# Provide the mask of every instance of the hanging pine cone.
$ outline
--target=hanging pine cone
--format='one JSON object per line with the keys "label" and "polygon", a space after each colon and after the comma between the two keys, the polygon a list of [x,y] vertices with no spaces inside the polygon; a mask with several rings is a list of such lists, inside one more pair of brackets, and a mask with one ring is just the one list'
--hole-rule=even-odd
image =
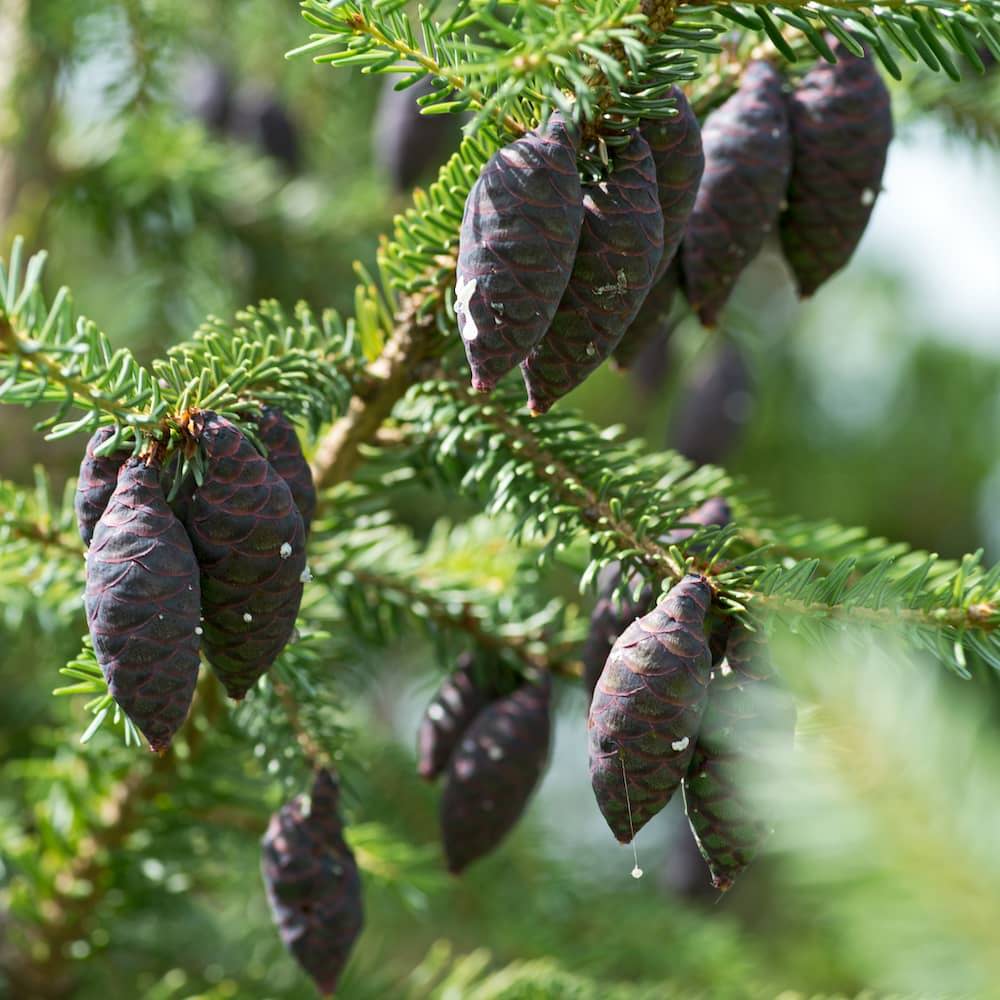
{"label": "hanging pine cone", "polygon": [[445,159],[451,149],[457,146],[460,133],[455,115],[421,115],[418,100],[432,93],[435,88],[430,76],[403,90],[396,90],[398,79],[394,76],[385,78],[376,110],[372,138],[373,160],[383,174],[387,175],[397,193],[407,192]]}
{"label": "hanging pine cone", "polygon": [[459,658],[456,670],[444,680],[424,714],[418,733],[418,772],[426,781],[435,778],[445,769],[455,747],[478,714],[498,695],[495,687],[485,675],[484,666],[468,653],[463,653]]}
{"label": "hanging pine cone", "polygon": [[261,441],[268,450],[267,459],[271,466],[287,484],[303,521],[304,528],[307,536],[315,513],[317,498],[310,467],[303,454],[295,428],[278,407],[263,407],[258,423],[258,433]]}
{"label": "hanging pine cone", "polygon": [[496,700],[482,710],[466,731],[451,756],[445,777],[440,812],[443,845],[449,871],[457,875],[471,863],[494,849],[518,821],[543,772],[547,760],[550,737],[550,706],[551,680],[546,674],[540,681],[524,683],[511,694]]}
{"label": "hanging pine cone", "polygon": [[588,721],[592,786],[599,806],[615,837],[625,844],[671,799],[688,768],[706,701],[711,657],[704,632],[705,616],[711,600],[711,590],[705,577],[689,575],[679,582],[653,611],[635,622],[617,639],[595,689]]}
{"label": "hanging pine cone", "polygon": [[192,417],[191,430],[204,451],[206,466],[204,480],[187,505],[185,522],[200,567],[204,623],[204,649],[207,660],[223,682],[230,697],[239,700],[264,672],[269,668],[291,637],[301,598],[306,561],[303,523],[287,485],[242,433],[226,419],[207,410]]}
{"label": "hanging pine cone", "polygon": [[731,342],[726,342],[709,365],[701,369],[684,388],[677,402],[672,416],[669,438],[670,446],[698,465],[718,463],[726,458],[739,442],[753,407],[753,382],[741,351]]}
{"label": "hanging pine cone", "polygon": [[696,197],[705,166],[705,160],[700,127],[696,116],[682,91],[674,85],[665,96],[674,99],[677,114],[671,118],[642,121],[640,130],[650,147],[656,171],[658,198],[664,220],[663,235],[663,253],[653,279],[658,282],[662,278],[673,261],[685,231]]}
{"label": "hanging pine cone", "polygon": [[893,130],[890,95],[872,59],[856,57],[839,43],[834,44],[837,63],[818,62],[791,95],[788,107],[794,154],[785,210],[781,217],[780,232],[784,254],[793,272],[801,297],[811,296],[828,278],[848,263],[866,229],[880,186]]}
{"label": "hanging pine cone", "polygon": [[758,767],[770,740],[793,736],[796,712],[792,698],[773,684],[773,673],[763,635],[737,625],[729,635],[725,659],[710,685],[708,702],[691,765],[683,784],[688,819],[699,848],[712,873],[712,885],[724,891],[731,887],[735,878],[750,864],[770,831],[767,823],[761,820],[747,798],[744,781],[753,768]]}
{"label": "hanging pine cone", "polygon": [[707,118],[702,134],[705,156],[705,170],[681,249],[682,284],[686,297],[704,325],[714,326],[742,271],[758,253],[776,220],[786,191],[792,156],[786,106],[780,73],[768,62],[754,61],[746,68],[738,91]]}
{"label": "hanging pine cone", "polygon": [[197,563],[187,534],[167,505],[160,485],[158,464],[129,457],[120,471],[115,489],[94,531],[86,568],[85,610],[96,656],[115,701],[149,741],[151,750],[164,751],[186,718],[192,700],[199,669],[199,639],[200,589]]}
{"label": "hanging pine cone", "polygon": [[534,130],[493,155],[471,190],[466,203],[460,236],[456,289],[456,315],[472,373],[472,386],[479,391],[490,391],[500,378],[526,358],[547,331],[569,281],[580,237],[583,214],[582,192],[576,164],[578,136],[556,113],[543,129]]}
{"label": "hanging pine cone", "polygon": [[[598,598],[590,620],[590,626],[581,655],[585,688],[590,699],[615,641],[635,619],[649,613],[655,605],[655,593],[652,585],[645,584],[637,598],[621,599],[616,596],[621,579],[621,569],[618,561],[605,566],[598,575],[597,590]],[[684,517],[685,522],[703,526],[714,525],[721,527],[729,523],[731,512],[728,504],[721,496],[708,499]],[[696,529],[684,527],[671,530],[662,540],[664,544],[675,544],[690,537]],[[634,593],[643,580],[639,574],[634,574],[629,582],[629,594]]]}
{"label": "hanging pine cone", "polygon": [[353,854],[343,839],[343,827],[339,814],[339,784],[331,770],[317,771],[309,798],[300,795],[274,815],[262,840],[262,871],[268,901],[284,945],[325,996],[333,993],[363,924],[360,877]]}
{"label": "hanging pine cone", "polygon": [[649,146],[637,131],[627,146],[614,154],[614,170],[606,180],[584,189],[584,222],[572,276],[547,334],[522,364],[530,411],[536,414],[545,413],[555,401],[578,385],[610,356],[646,298],[663,251],[663,220],[656,194],[656,172]]}
{"label": "hanging pine cone", "polygon": [[95,455],[96,450],[110,439],[114,432],[114,428],[106,426],[98,429],[88,441],[84,458],[81,462],[74,500],[74,507],[81,537],[85,545],[89,547],[97,524],[115,490],[119,471],[130,454],[128,450],[115,452],[108,456],[99,457]]}
{"label": "hanging pine cone", "polygon": [[669,335],[668,321],[678,287],[679,273],[675,263],[654,285],[633,321],[613,351],[613,365],[617,370],[631,369],[646,347],[658,334]]}

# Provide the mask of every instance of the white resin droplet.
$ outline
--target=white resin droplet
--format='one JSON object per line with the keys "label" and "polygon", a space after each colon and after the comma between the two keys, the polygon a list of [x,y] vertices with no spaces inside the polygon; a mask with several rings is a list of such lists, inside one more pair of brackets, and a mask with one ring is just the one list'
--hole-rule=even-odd
{"label": "white resin droplet", "polygon": [[194,631],[196,635],[202,635],[204,630],[201,626],[197,626]]}
{"label": "white resin droplet", "polygon": [[642,869],[637,865],[631,870],[631,876],[635,879],[640,879],[644,873]]}
{"label": "white resin droplet", "polygon": [[728,676],[732,673],[732,669],[727,661],[723,661],[720,667],[720,672],[723,677]]}
{"label": "white resin droplet", "polygon": [[867,188],[863,190],[861,197],[861,204],[865,206],[869,206],[873,204],[876,196],[874,190]]}
{"label": "white resin droplet", "polygon": [[301,573],[299,578],[300,582],[304,583],[308,583],[312,581],[313,577],[308,565]]}
{"label": "white resin droplet", "polygon": [[253,618],[252,614],[248,612],[245,612],[242,617],[244,622],[248,623],[252,622]]}
{"label": "white resin droplet", "polygon": [[685,736],[681,740],[675,741],[671,743],[672,749],[677,752],[682,752],[687,749],[690,743],[690,739]]}
{"label": "white resin droplet", "polygon": [[282,559],[287,559],[291,556],[292,552],[292,546],[287,542],[282,544],[279,550],[279,554]]}

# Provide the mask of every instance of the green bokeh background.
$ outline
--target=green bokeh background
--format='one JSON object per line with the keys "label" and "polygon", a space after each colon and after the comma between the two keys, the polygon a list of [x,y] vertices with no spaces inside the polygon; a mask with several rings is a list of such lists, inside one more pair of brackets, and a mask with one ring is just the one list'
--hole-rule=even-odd
{"label": "green bokeh background", "polygon": [[[406,202],[374,167],[369,134],[382,81],[282,57],[307,36],[293,3],[259,0],[183,4],[173,0],[22,1],[3,16],[16,52],[0,102],[3,246],[17,233],[50,252],[49,282],[70,285],[80,310],[145,361],[188,335],[209,312],[225,316],[263,296],[351,310],[355,259],[372,266],[379,236]],[[701,886],[703,874],[673,809],[639,838],[648,877],[638,884],[626,877],[632,861],[607,837],[591,801],[584,768],[583,693],[563,690],[553,771],[526,820],[504,847],[457,883],[441,874],[436,855],[435,791],[416,781],[410,749],[417,717],[440,669],[430,651],[410,645],[346,667],[344,695],[355,730],[345,770],[349,814],[361,823],[381,822],[414,847],[413,865],[367,887],[368,926],[342,987],[344,996],[695,997],[854,995],[863,989],[938,994],[965,987],[986,996],[997,961],[969,928],[950,927],[963,953],[940,924],[943,915],[982,913],[956,888],[911,936],[897,933],[911,905],[898,888],[936,879],[964,848],[963,836],[996,845],[996,815],[965,817],[938,837],[910,828],[904,809],[881,826],[863,808],[865,794],[843,793],[870,826],[857,851],[879,842],[893,859],[872,872],[786,837],[721,904]],[[602,424],[620,423],[658,448],[666,444],[676,392],[728,335],[743,347],[754,377],[753,416],[725,465],[771,497],[775,513],[840,520],[953,557],[985,545],[993,558],[1000,554],[998,437],[1000,212],[997,150],[948,136],[935,118],[903,114],[882,200],[859,259],[809,303],[797,305],[776,254],[768,250],[743,281],[723,334],[707,335],[688,318],[675,331],[665,383],[651,393],[604,369],[566,401]],[[271,930],[257,874],[257,839],[282,793],[260,761],[232,776],[232,758],[249,752],[222,723],[204,766],[237,783],[256,806],[220,822],[164,795],[151,821],[114,856],[111,890],[96,909],[88,933],[70,944],[74,976],[45,995],[91,998],[302,997],[310,992]],[[59,666],[78,650],[83,615],[39,623],[31,612],[9,607],[0,618],[0,830],[28,838],[32,764],[55,755],[85,793],[104,760],[117,764],[121,752],[105,734],[82,750],[67,738],[65,725],[85,726],[79,703],[50,697]],[[972,327],[943,310],[914,310],[928,272],[895,252],[888,212],[896,163],[916,158],[971,175],[982,187],[981,214],[926,231],[925,267],[962,275],[993,317]],[[210,132],[186,111],[194,64],[208,59],[226,64],[237,82],[271,89],[295,120],[304,149],[304,169],[290,178],[253,145]],[[26,484],[41,463],[57,486],[76,471],[83,440],[46,443],[31,429],[37,415],[7,408],[0,476]],[[993,754],[994,687],[943,682],[930,703],[947,705],[955,726],[977,735],[976,754]],[[484,970],[540,960],[535,983],[474,992]],[[859,654],[808,650],[786,637],[782,664],[843,665],[849,677]],[[447,498],[425,497],[401,513],[424,532],[432,515],[465,516],[467,508]],[[953,759],[946,734],[916,785],[948,783]],[[879,661],[900,700],[938,668],[920,663],[910,674]],[[483,949],[455,971],[450,993],[422,986],[431,969]],[[961,259],[965,233],[993,232],[992,261]],[[997,871],[980,869],[975,900],[1000,886]],[[809,729],[815,683],[804,683],[804,732]],[[905,208],[914,215],[943,192],[925,191]],[[3,868],[0,884],[16,881],[16,868]],[[922,702],[920,720],[941,720]],[[842,813],[831,790],[824,807]]]}

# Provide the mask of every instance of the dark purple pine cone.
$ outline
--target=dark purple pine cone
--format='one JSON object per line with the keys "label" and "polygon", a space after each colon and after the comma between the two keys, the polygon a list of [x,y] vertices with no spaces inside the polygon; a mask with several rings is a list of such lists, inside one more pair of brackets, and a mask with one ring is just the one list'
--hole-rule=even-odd
{"label": "dark purple pine cone", "polygon": [[[612,353],[614,368],[621,370],[640,367],[648,345],[658,335],[662,335],[664,348],[670,332],[668,322],[678,286],[678,270],[676,266],[670,268],[653,286],[635,318]],[[637,370],[637,375],[644,374]]]}
{"label": "dark purple pine cone", "polygon": [[272,664],[291,637],[302,596],[306,559],[303,523],[287,484],[235,426],[219,415],[206,411],[193,418],[191,427],[204,452],[206,463],[204,481],[186,505],[185,522],[201,571],[205,655],[232,698],[239,700]]}
{"label": "dark purple pine cone", "polygon": [[191,704],[199,670],[200,592],[197,561],[186,533],[166,503],[160,484],[160,467],[132,457],[122,466],[114,492],[99,520],[87,555],[85,609],[96,656],[115,701],[149,741],[151,750],[164,751],[185,720]]}
{"label": "dark purple pine cone", "polygon": [[673,98],[678,114],[671,118],[642,121],[639,129],[651,148],[657,179],[658,198],[664,220],[662,257],[655,274],[656,282],[662,278],[673,261],[685,231],[695,200],[704,169],[705,161],[700,125],[687,99],[681,90],[674,85],[665,96]]}
{"label": "dark purple pine cone", "polygon": [[282,941],[322,994],[332,995],[363,925],[363,915],[360,878],[353,854],[343,839],[343,827],[339,814],[339,784],[330,770],[317,771],[309,798],[300,795],[272,816],[262,842],[262,872],[268,901]]}
{"label": "dark purple pine cone", "polygon": [[530,411],[544,414],[554,402],[585,380],[614,350],[646,299],[663,252],[663,219],[656,193],[656,172],[647,142],[636,131],[627,147],[615,153],[613,171],[605,181],[584,188],[584,222],[572,276],[547,335],[522,364]]}
{"label": "dark purple pine cone", "polygon": [[705,155],[705,170],[680,252],[683,292],[705,326],[714,326],[742,271],[758,253],[777,219],[786,191],[792,155],[782,77],[770,63],[759,61],[749,63],[737,92],[707,118],[702,133]]}
{"label": "dark purple pine cone", "polygon": [[583,197],[576,161],[578,137],[556,113],[545,128],[530,132],[493,155],[467,197],[461,230],[455,295],[457,319],[472,373],[472,386],[479,391],[490,391],[502,376],[518,365],[541,340],[549,328],[573,270],[583,219]]}
{"label": "dark purple pine cone", "polygon": [[[598,599],[591,616],[590,626],[582,653],[584,683],[589,697],[593,696],[594,689],[616,640],[634,620],[648,613],[655,605],[654,588],[649,584],[644,585],[637,599],[620,599],[615,596],[621,579],[620,563],[614,562],[603,568],[598,576],[597,589]],[[724,526],[729,523],[731,512],[728,503],[721,497],[712,497],[684,517],[685,522],[706,526],[711,525]],[[665,544],[674,544],[690,537],[696,528],[677,528],[666,535],[663,540]],[[634,593],[642,578],[636,573],[629,582],[630,593]]]}
{"label": "dark purple pine cone", "polygon": [[372,139],[373,159],[381,171],[388,176],[396,192],[407,192],[431,170],[440,164],[457,144],[460,135],[455,115],[422,115],[417,100],[431,93],[433,89],[432,77],[427,77],[405,90],[395,90],[398,78],[389,76],[384,82],[376,111]]}
{"label": "dark purple pine cone", "polygon": [[89,546],[97,524],[115,490],[119,471],[130,454],[129,450],[119,451],[105,457],[97,457],[94,453],[100,445],[108,441],[115,428],[106,426],[98,429],[88,441],[84,458],[81,463],[74,501],[74,507],[81,537],[85,545]]}
{"label": "dark purple pine cone", "polygon": [[483,667],[469,653],[463,653],[459,658],[457,669],[442,682],[435,696],[424,713],[418,733],[418,773],[426,780],[434,779],[444,770],[454,749],[473,720],[496,696],[495,687],[485,678]]}
{"label": "dark purple pine cone", "polygon": [[598,805],[616,838],[625,844],[670,800],[688,770],[707,698],[711,660],[703,626],[712,595],[707,580],[691,574],[678,583],[655,609],[634,623],[617,639],[595,689],[588,721],[592,785]]}
{"label": "dark purple pine cone", "polygon": [[317,503],[317,497],[310,467],[303,454],[295,428],[278,407],[264,407],[258,422],[258,433],[261,441],[268,450],[267,459],[271,466],[287,484],[302,518],[305,531],[308,536]]}
{"label": "dark purple pine cone", "polygon": [[709,687],[709,698],[691,766],[684,780],[686,810],[693,834],[712,874],[712,884],[723,892],[731,887],[735,878],[749,865],[770,831],[749,802],[743,786],[749,773],[760,765],[770,741],[787,738],[791,746],[796,714],[793,698],[773,684],[773,672],[763,636],[736,625],[729,638],[725,659]]}
{"label": "dark purple pine cone", "polygon": [[698,465],[720,463],[738,443],[753,408],[753,383],[743,355],[734,344],[726,342],[708,367],[701,368],[681,392],[672,416],[669,438],[670,446]]}
{"label": "dark purple pine cone", "polygon": [[550,738],[550,706],[551,680],[546,674],[540,681],[524,683],[512,693],[493,702],[480,713],[469,727],[451,756],[446,773],[440,810],[443,845],[449,871],[457,875],[472,862],[492,851],[516,824],[541,777],[547,760]]}
{"label": "dark purple pine cone", "polygon": [[855,57],[839,43],[835,43],[836,65],[820,61],[802,80],[789,99],[789,115],[794,153],[785,209],[780,220],[781,245],[802,297],[811,296],[827,279],[848,263],[863,235],[879,191],[893,129],[890,94],[872,59]]}

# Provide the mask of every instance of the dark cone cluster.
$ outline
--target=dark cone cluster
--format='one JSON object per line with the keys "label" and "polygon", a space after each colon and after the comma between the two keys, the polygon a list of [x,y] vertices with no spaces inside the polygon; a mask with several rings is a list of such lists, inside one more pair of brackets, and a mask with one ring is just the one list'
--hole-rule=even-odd
{"label": "dark cone cluster", "polygon": [[781,216],[780,233],[784,255],[793,272],[801,296],[809,296],[832,275],[847,264],[866,229],[880,186],[893,130],[890,95],[872,59],[855,57],[839,43],[835,43],[836,64],[820,62],[804,77],[791,96],[788,109],[795,155],[787,195],[787,208]]}
{"label": "dark cone cluster", "polygon": [[708,703],[689,771],[684,780],[685,803],[691,830],[710,869],[714,886],[723,891],[731,887],[735,878],[749,865],[771,831],[749,802],[745,787],[748,774],[761,766],[763,754],[776,738],[787,737],[790,744],[795,724],[795,708],[791,697],[775,686],[764,638],[737,625],[729,636],[725,657],[710,687]]}
{"label": "dark cone cluster", "polygon": [[468,653],[461,655],[456,670],[443,681],[423,716],[418,733],[418,772],[425,780],[432,780],[442,772],[465,731],[477,716],[496,695],[495,687],[483,674],[483,667]]}
{"label": "dark cone cluster", "polygon": [[305,531],[308,535],[316,508],[317,496],[310,468],[304,456],[295,428],[279,409],[272,407],[264,407],[258,422],[258,433],[261,441],[267,449],[267,460],[271,466],[286,483],[302,518]]}
{"label": "dark cone cluster", "polygon": [[659,334],[668,335],[668,321],[678,288],[679,274],[675,263],[656,283],[650,291],[636,316],[612,352],[614,366],[620,370],[633,368],[649,343]]}
{"label": "dark cone cluster", "polygon": [[97,524],[115,490],[119,471],[129,455],[130,451],[120,451],[104,457],[95,456],[95,451],[112,437],[114,429],[110,427],[102,427],[95,432],[87,444],[84,458],[81,463],[74,501],[74,506],[80,534],[85,545],[89,546]]}
{"label": "dark cone cluster", "polygon": [[625,843],[667,804],[688,771],[707,698],[711,658],[703,629],[712,591],[704,577],[688,576],[681,580],[655,609],[629,626],[616,642],[595,688],[588,721],[592,786],[599,806],[617,840]]}
{"label": "dark cone cluster", "polygon": [[206,464],[204,480],[187,505],[185,521],[201,572],[205,655],[232,698],[239,699],[271,665],[291,637],[302,596],[306,560],[303,522],[287,484],[235,426],[219,415],[205,411],[194,418],[192,430],[203,448]]}
{"label": "dark cone cluster", "polygon": [[550,738],[550,678],[546,675],[539,683],[526,682],[509,695],[499,698],[482,710],[465,732],[448,763],[440,809],[441,829],[447,864],[450,871],[457,874],[474,861],[493,850],[516,824],[541,777],[547,760]]}
{"label": "dark cone cluster", "polygon": [[339,786],[333,773],[323,769],[316,774],[310,797],[297,797],[272,817],[262,841],[262,871],[267,897],[283,943],[323,995],[333,994],[363,924],[360,876],[352,852],[344,841],[339,809]]}
{"label": "dark cone cluster", "polygon": [[669,439],[672,447],[698,465],[720,463],[738,443],[752,411],[754,396],[751,376],[741,351],[730,341],[723,345],[709,365],[697,372],[679,395],[672,418]]}
{"label": "dark cone cluster", "polygon": [[147,739],[154,752],[166,749],[188,714],[198,676],[200,595],[198,566],[187,534],[166,503],[161,486],[159,466],[128,458],[118,474],[117,485],[98,522],[88,551],[85,600],[86,614],[96,656],[116,702]]}
{"label": "dark cone cluster", "polygon": [[558,115],[553,115],[545,128],[531,132],[496,152],[487,164],[468,196],[461,228],[456,287],[456,314],[472,373],[472,386],[481,391],[491,390],[499,379],[525,359],[546,333],[570,279],[583,221],[582,191],[576,164],[577,136]]}
{"label": "dark cone cluster", "polygon": [[758,60],[747,66],[737,92],[707,118],[702,134],[705,157],[705,169],[681,250],[682,286],[689,302],[705,326],[714,326],[740,274],[761,249],[766,236],[776,223],[785,194],[793,157],[782,79],[772,64]]}
{"label": "dark cone cluster", "polygon": [[627,146],[615,153],[613,173],[605,180],[584,189],[582,231],[571,278],[546,336],[521,365],[532,413],[545,413],[555,401],[573,389],[610,356],[648,295],[663,252],[663,218],[657,198],[657,173],[647,141],[636,131]]}
{"label": "dark cone cluster", "polygon": [[666,95],[674,100],[677,114],[671,118],[643,121],[639,129],[649,145],[654,161],[657,183],[658,198],[663,218],[663,254],[655,274],[656,282],[663,278],[679,247],[693,207],[705,165],[705,159],[701,131],[697,118],[682,91],[674,85]]}
{"label": "dark cone cluster", "polygon": [[[620,563],[615,562],[605,567],[598,576],[597,588],[598,598],[591,616],[589,630],[581,654],[584,670],[584,681],[588,697],[592,697],[596,685],[615,641],[635,619],[651,611],[655,603],[655,589],[649,584],[642,586],[638,597],[621,599],[615,596],[621,581]],[[732,515],[729,506],[722,497],[712,497],[684,517],[685,521],[697,525],[727,525]],[[673,530],[663,539],[665,544],[673,544],[690,537],[696,529],[684,527]],[[643,582],[636,574],[629,582],[631,595]]]}

